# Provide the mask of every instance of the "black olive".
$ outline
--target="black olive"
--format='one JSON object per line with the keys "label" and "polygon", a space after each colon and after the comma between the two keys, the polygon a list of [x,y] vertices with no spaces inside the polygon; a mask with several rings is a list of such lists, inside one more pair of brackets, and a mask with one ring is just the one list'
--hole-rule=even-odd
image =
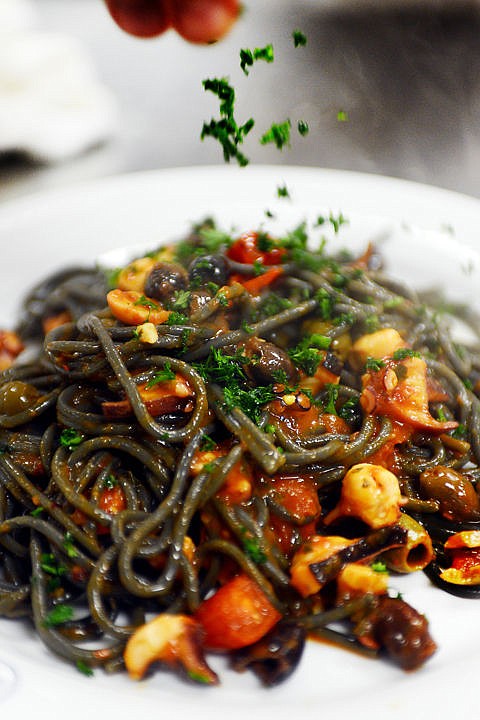
{"label": "black olive", "polygon": [[212,282],[220,286],[225,285],[228,279],[229,271],[228,264],[225,258],[221,255],[206,255],[195,258],[190,265],[189,271],[190,281],[194,287],[199,287],[206,283]]}
{"label": "black olive", "polygon": [[245,354],[251,360],[246,369],[248,374],[256,381],[260,384],[269,384],[277,382],[292,382],[296,380],[297,372],[291,360],[286,351],[272,343],[263,340],[257,337],[252,337],[247,342],[245,348]]}
{"label": "black olive", "polygon": [[175,263],[163,262],[159,262],[153,268],[146,279],[144,290],[146,296],[164,302],[172,299],[178,291],[184,290],[188,287],[189,281],[187,272],[183,267]]}
{"label": "black olive", "polygon": [[304,628],[288,623],[278,623],[272,631],[256,643],[237,651],[232,655],[232,666],[238,673],[250,668],[264,685],[270,687],[278,684],[287,679],[297,667],[302,656],[305,644],[306,632]]}

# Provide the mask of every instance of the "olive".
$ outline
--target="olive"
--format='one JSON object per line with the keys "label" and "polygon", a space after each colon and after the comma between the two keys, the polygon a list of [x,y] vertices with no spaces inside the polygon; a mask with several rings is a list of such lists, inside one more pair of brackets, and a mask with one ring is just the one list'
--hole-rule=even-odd
{"label": "olive", "polygon": [[306,635],[306,629],[292,623],[280,622],[268,634],[255,643],[236,651],[232,657],[232,667],[239,672],[249,669],[259,678],[263,685],[270,687],[277,685],[287,679],[297,667],[304,651]]}
{"label": "olive", "polygon": [[199,287],[203,284],[212,282],[220,286],[225,285],[228,279],[229,271],[227,260],[221,255],[211,254],[213,255],[206,255],[195,258],[190,265],[189,270],[190,280],[194,287]]}
{"label": "olive", "polygon": [[4,384],[0,391],[0,414],[12,416],[17,414],[35,404],[35,403],[41,395],[34,386],[21,381],[12,381]]}
{"label": "olive", "polygon": [[188,287],[189,281],[187,272],[182,266],[175,263],[165,262],[157,262],[146,278],[144,290],[146,296],[164,302],[172,299],[178,291],[184,290]]}
{"label": "olive", "polygon": [[422,472],[419,479],[421,492],[429,499],[434,499],[439,502],[441,515],[453,521],[468,521],[480,519],[480,499],[476,492],[473,484],[468,478],[451,468],[439,465]]}
{"label": "olive", "polygon": [[245,354],[251,361],[247,367],[248,374],[257,382],[261,384],[269,384],[277,382],[292,382],[296,380],[297,372],[287,352],[276,345],[256,337],[251,337],[245,345]]}

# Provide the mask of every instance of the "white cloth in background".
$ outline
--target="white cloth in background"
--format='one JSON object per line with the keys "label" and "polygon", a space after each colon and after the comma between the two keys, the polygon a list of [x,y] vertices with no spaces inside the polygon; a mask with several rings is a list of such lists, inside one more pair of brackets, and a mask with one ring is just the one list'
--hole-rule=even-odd
{"label": "white cloth in background", "polygon": [[115,132],[117,111],[115,100],[110,91],[99,80],[87,51],[76,39],[66,35],[44,33],[35,29],[35,14],[29,0],[0,0],[0,152],[13,151],[23,152],[42,162],[58,162],[77,155],[109,138]]}

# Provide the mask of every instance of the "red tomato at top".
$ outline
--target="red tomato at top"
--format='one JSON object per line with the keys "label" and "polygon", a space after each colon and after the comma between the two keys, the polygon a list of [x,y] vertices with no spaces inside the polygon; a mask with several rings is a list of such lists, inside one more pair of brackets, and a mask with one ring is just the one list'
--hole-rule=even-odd
{"label": "red tomato at top", "polygon": [[175,30],[184,38],[190,42],[207,44],[217,41],[227,33],[240,14],[240,4],[238,0],[179,0],[172,2],[172,19]]}
{"label": "red tomato at top", "polygon": [[240,12],[240,5],[238,0],[104,0],[115,22],[126,32],[137,37],[148,38],[160,35],[170,28],[174,28],[183,37],[190,42],[199,43],[209,43],[214,42],[224,36],[238,17]]}
{"label": "red tomato at top", "polygon": [[171,16],[168,3],[163,0],[105,0],[109,11],[112,17],[119,26],[126,32],[134,36],[146,38],[153,37],[161,34],[171,27]]}

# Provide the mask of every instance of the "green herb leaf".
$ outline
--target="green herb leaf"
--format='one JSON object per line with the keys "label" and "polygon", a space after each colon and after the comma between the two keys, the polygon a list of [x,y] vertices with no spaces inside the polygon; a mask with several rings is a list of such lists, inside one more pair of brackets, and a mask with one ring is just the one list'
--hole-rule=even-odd
{"label": "green herb leaf", "polygon": [[309,126],[307,122],[303,120],[299,120],[301,121],[298,121],[297,126],[298,131],[301,136],[306,136],[309,132]]}
{"label": "green herb leaf", "polygon": [[269,44],[262,48],[255,48],[253,51],[249,49],[240,49],[240,67],[247,76],[249,73],[249,68],[258,60],[263,60],[271,64],[274,60],[274,52],[272,44]]}
{"label": "green herb leaf", "polygon": [[405,359],[414,357],[419,358],[421,357],[421,353],[410,348],[400,348],[395,350],[392,356],[395,361],[400,361]]}
{"label": "green herb leaf", "polygon": [[75,558],[79,556],[79,553],[74,544],[74,538],[71,533],[67,531],[64,536],[63,541],[63,546],[69,558]]}
{"label": "green herb leaf", "polygon": [[381,369],[385,367],[385,363],[383,360],[369,356],[365,363],[365,370],[369,372],[377,372]]}
{"label": "green herb leaf", "polygon": [[79,672],[88,677],[90,677],[94,675],[94,671],[88,664],[81,660],[77,660],[76,663],[76,667]]}
{"label": "green herb leaf", "polygon": [[175,379],[176,375],[174,371],[172,371],[170,363],[166,361],[164,368],[154,374],[154,375],[147,383],[145,387],[149,389],[160,383],[170,381]]}
{"label": "green herb leaf", "polygon": [[56,606],[46,615],[43,623],[45,627],[54,627],[65,623],[73,619],[74,613],[73,607],[69,605],[65,604],[60,604]]}
{"label": "green herb leaf", "polygon": [[290,141],[291,121],[288,119],[281,123],[273,123],[269,129],[264,133],[260,139],[260,143],[263,145],[270,144],[274,144],[280,150],[289,145]]}
{"label": "green herb leaf", "polygon": [[68,450],[72,450],[83,442],[84,436],[76,430],[72,428],[66,428],[61,432],[60,437],[60,442],[61,446],[67,448]]}
{"label": "green herb leaf", "polygon": [[244,125],[238,125],[234,117],[235,91],[226,78],[213,78],[202,81],[204,89],[217,95],[220,101],[220,120],[211,119],[210,123],[204,123],[201,133],[201,141],[206,137],[211,137],[219,141],[222,147],[225,161],[229,162],[232,158],[236,160],[241,167],[247,165],[249,161],[239,150],[238,146],[243,143],[245,138],[254,126],[254,121],[251,117]]}
{"label": "green herb leaf", "polygon": [[301,31],[297,29],[292,32],[292,36],[295,48],[299,47],[303,47],[306,46],[307,42],[307,38],[305,34]]}

